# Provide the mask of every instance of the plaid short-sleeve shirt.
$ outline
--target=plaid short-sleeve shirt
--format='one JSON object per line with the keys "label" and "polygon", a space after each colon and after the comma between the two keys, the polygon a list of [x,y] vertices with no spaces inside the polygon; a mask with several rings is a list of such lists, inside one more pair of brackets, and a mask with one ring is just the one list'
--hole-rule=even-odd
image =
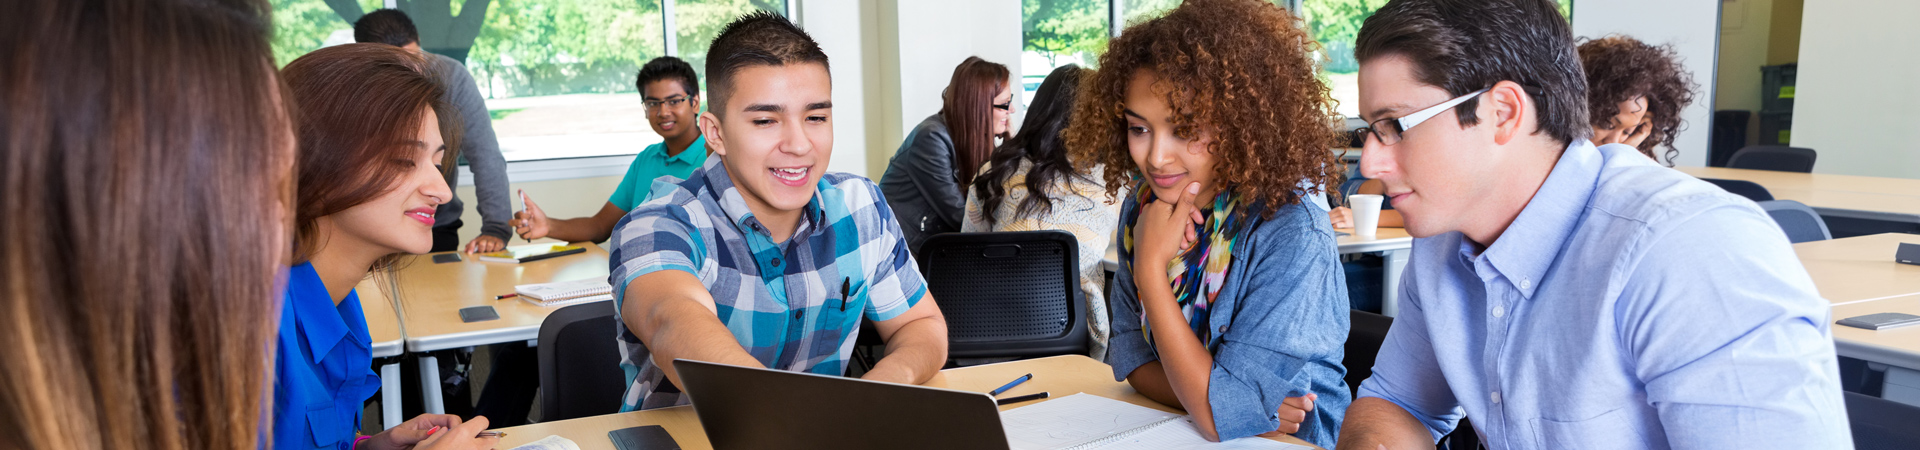
{"label": "plaid short-sleeve shirt", "polygon": [[[862,319],[889,320],[905,312],[927,294],[924,281],[906,248],[900,228],[876,186],[866,178],[839,172],[824,175],[793,236],[783,243],[773,243],[766,229],[753,215],[716,156],[684,180],[674,184],[664,179],[654,184],[652,198],[629,213],[613,228],[609,283],[621,294],[637,276],[664,270],[679,270],[698,276],[713,298],[719,318],[747,352],[769,368],[832,375],[843,375]],[[623,412],[689,403],[665,377],[640,339],[617,320],[618,341],[629,386],[623,398]]]}

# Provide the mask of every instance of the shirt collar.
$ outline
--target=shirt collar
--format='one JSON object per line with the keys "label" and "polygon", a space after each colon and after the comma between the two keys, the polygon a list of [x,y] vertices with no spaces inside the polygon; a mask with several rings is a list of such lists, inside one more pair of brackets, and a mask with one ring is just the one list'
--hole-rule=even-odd
{"label": "shirt collar", "polygon": [[364,326],[355,327],[347,322],[351,319],[364,324],[365,320],[356,292],[350,291],[348,295],[339,305],[335,305],[313,266],[308,262],[293,267],[289,278],[288,293],[291,298],[291,313],[295,314],[297,326],[303,334],[306,347],[313,363],[318,364],[340,343],[351,335],[354,341],[370,348],[370,337]]}
{"label": "shirt collar", "polygon": [[[704,173],[709,192],[716,196],[717,202],[731,223],[740,229],[770,235],[763,224],[755,217],[736,186],[731,180],[722,162],[722,158],[714,157],[708,159],[700,171]],[[819,231],[824,228],[813,226],[823,220],[824,213],[820,201],[821,191],[830,188],[824,176],[817,184],[815,194],[803,209],[801,220],[792,236],[800,236]]]}
{"label": "shirt collar", "polygon": [[675,162],[690,165],[698,166],[702,165],[709,155],[704,140],[704,136],[699,136],[690,144],[688,148],[682,151],[678,155],[668,156],[665,151],[667,143],[663,142],[659,144],[661,147],[661,157],[670,162]]}
{"label": "shirt collar", "polygon": [[1582,139],[1573,143],[1565,150],[1547,179],[1521,212],[1494,243],[1480,255],[1525,297],[1532,298],[1542,279],[1565,246],[1565,242],[1578,226],[1583,212],[1594,190],[1604,163],[1602,154],[1589,141]]}

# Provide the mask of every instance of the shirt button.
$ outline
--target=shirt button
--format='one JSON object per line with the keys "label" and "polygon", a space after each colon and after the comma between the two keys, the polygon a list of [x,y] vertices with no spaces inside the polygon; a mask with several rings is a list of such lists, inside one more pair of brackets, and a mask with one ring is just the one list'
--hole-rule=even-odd
{"label": "shirt button", "polygon": [[1227,332],[1228,328],[1228,326],[1226,325],[1222,325],[1218,327],[1218,331],[1219,333],[1223,333]]}
{"label": "shirt button", "polygon": [[794,311],[794,318],[797,319],[801,319],[803,316],[804,311],[802,310],[798,310]]}
{"label": "shirt button", "polygon": [[771,264],[776,267],[780,266],[781,264],[781,259],[777,257],[776,257],[771,260]]}
{"label": "shirt button", "polygon": [[1497,318],[1503,317],[1505,312],[1504,306],[1495,306],[1492,311],[1492,315]]}
{"label": "shirt button", "polygon": [[1497,405],[1501,403],[1501,394],[1497,391],[1493,391],[1490,396],[1492,403]]}
{"label": "shirt button", "polygon": [[1520,284],[1520,289],[1525,290],[1530,289],[1530,280],[1526,279],[1523,279]]}

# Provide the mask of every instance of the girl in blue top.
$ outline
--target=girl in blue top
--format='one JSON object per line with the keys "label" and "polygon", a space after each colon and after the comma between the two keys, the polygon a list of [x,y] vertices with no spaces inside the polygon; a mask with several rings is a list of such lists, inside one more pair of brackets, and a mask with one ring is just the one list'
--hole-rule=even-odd
{"label": "girl in blue top", "polygon": [[489,449],[497,438],[475,438],[489,423],[482,416],[463,423],[456,415],[424,415],[372,436],[356,436],[363,403],[381,387],[371,367],[371,341],[354,287],[373,271],[387,269],[398,254],[430,251],[435,208],[452,197],[440,165],[450,157],[443,129],[434,105],[441,89],[426,72],[424,60],[395,46],[367,43],[317,49],[285,66],[283,75],[296,108],[298,151],[293,262],[282,309],[275,364],[272,449]]}
{"label": "girl in blue top", "polygon": [[1120,214],[1120,266],[1110,300],[1113,320],[1108,361],[1116,376],[1153,400],[1187,410],[1202,435],[1213,440],[1285,433],[1330,449],[1350,396],[1342,360],[1350,309],[1327,213],[1302,201],[1314,193],[1300,187],[1331,185],[1335,112],[1308,52],[1312,41],[1283,9],[1260,0],[1188,0],[1164,16],[1128,28],[1098,61],[1099,71],[1086,81],[1066,137],[1081,165],[1104,164],[1108,193],[1135,185]]}

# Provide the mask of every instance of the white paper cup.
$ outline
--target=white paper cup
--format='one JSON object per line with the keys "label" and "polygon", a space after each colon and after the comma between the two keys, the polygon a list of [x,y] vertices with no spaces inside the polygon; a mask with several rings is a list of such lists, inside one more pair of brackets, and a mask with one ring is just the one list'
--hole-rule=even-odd
{"label": "white paper cup", "polygon": [[1361,236],[1376,236],[1382,203],[1384,199],[1383,195],[1363,194],[1349,195],[1350,207],[1353,213],[1354,229],[1355,234]]}

